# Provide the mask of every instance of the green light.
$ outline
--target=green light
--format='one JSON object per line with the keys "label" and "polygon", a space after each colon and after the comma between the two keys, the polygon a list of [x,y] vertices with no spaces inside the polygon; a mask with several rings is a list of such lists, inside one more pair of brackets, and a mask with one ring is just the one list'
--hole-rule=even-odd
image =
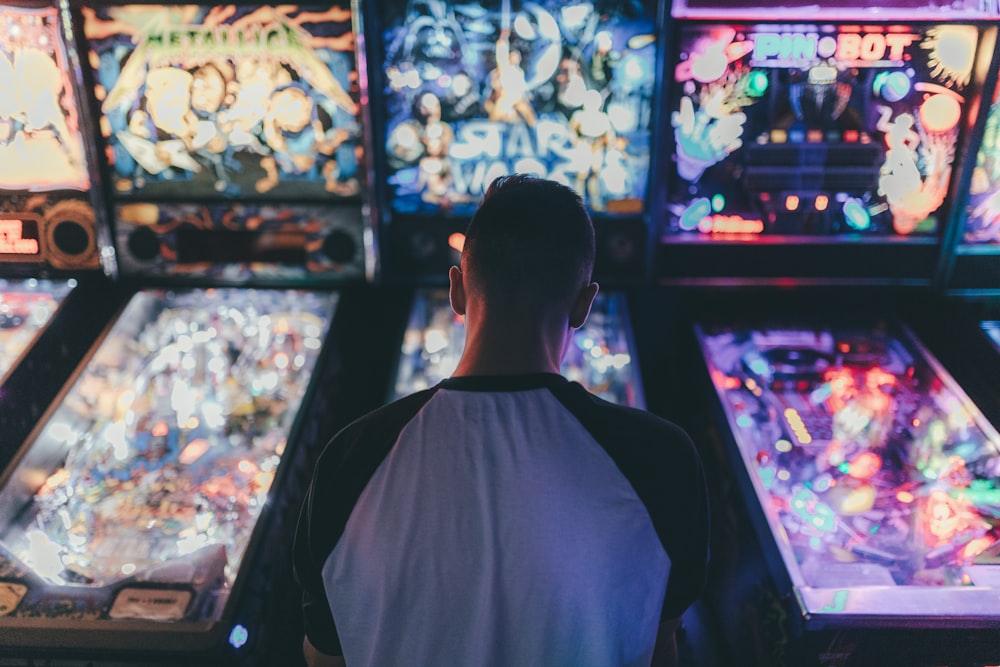
{"label": "green light", "polygon": [[745,88],[748,95],[752,97],[760,97],[767,91],[769,84],[767,74],[758,70],[754,70],[747,75],[745,83]]}
{"label": "green light", "polygon": [[847,224],[852,228],[856,230],[864,230],[870,228],[871,218],[869,213],[861,202],[857,199],[851,198],[846,201],[843,207],[843,211]]}
{"label": "green light", "polygon": [[725,204],[725,197],[721,194],[715,194],[711,200],[711,205],[714,212],[720,212],[724,208]]}
{"label": "green light", "polygon": [[848,473],[850,469],[850,465],[849,462],[844,461],[846,462],[841,463],[838,467],[839,472],[844,473],[844,474]]}

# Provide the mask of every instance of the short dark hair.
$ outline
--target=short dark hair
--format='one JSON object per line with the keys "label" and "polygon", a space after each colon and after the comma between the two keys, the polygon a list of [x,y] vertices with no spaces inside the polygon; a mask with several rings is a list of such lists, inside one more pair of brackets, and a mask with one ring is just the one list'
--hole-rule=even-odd
{"label": "short dark hair", "polygon": [[462,258],[462,268],[489,302],[507,307],[516,305],[542,307],[572,300],[582,286],[590,282],[595,258],[595,239],[593,225],[581,198],[574,190],[557,182],[523,174],[498,177],[491,183],[468,227]]}

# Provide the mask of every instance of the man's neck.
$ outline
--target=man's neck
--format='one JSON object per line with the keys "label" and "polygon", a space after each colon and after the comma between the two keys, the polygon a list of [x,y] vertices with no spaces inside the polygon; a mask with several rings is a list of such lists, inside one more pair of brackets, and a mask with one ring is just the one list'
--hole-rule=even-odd
{"label": "man's neck", "polygon": [[565,339],[558,332],[501,326],[482,325],[468,329],[465,349],[454,375],[459,376],[482,375],[507,375],[539,373],[559,373]]}

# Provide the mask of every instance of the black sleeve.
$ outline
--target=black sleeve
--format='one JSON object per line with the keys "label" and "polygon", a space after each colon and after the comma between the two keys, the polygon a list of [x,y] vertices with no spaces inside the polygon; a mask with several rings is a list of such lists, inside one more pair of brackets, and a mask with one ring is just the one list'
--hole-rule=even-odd
{"label": "black sleeve", "polygon": [[293,565],[295,578],[302,591],[302,610],[305,635],[316,649],[325,654],[333,656],[342,656],[342,651],[336,627],[328,602],[322,577],[323,562],[316,562],[310,544],[310,534],[313,523],[313,486],[311,485],[304,500],[296,529],[293,546]]}
{"label": "black sleeve", "polygon": [[378,467],[395,444],[399,433],[436,391],[436,387],[406,397],[366,415],[346,427],[335,436],[320,455],[301,509],[293,544],[293,565],[295,578],[303,592],[303,616],[305,633],[312,645],[326,655],[341,656],[342,649],[322,576],[324,565],[340,538],[356,502]]}
{"label": "black sleeve", "polygon": [[662,619],[676,618],[699,597],[705,585],[709,554],[709,510],[706,480],[699,455],[688,434],[678,426],[647,412],[615,405],[592,395],[573,382],[555,392],[560,401],[567,407],[609,455],[633,487],[649,513],[661,544],[672,562],[662,613]]}

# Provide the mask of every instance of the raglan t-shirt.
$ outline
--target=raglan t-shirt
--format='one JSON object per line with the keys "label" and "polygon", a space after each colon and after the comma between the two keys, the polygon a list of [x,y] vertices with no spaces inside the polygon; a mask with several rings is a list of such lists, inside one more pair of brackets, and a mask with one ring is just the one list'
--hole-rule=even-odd
{"label": "raglan t-shirt", "polygon": [[341,431],[321,454],[300,518],[294,546],[296,576],[304,591],[303,610],[307,638],[323,653],[344,656],[348,665],[595,665],[649,665],[660,620],[677,617],[702,591],[708,554],[708,512],[705,482],[700,460],[687,434],[675,425],[643,411],[610,404],[557,374],[455,377],[368,414]]}

